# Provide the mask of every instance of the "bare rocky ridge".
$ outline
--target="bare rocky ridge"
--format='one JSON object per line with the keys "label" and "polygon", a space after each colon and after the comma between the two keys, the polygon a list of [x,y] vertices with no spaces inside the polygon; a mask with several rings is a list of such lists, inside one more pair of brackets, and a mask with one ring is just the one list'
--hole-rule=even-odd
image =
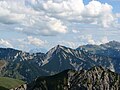
{"label": "bare rocky ridge", "polygon": [[71,70],[66,70],[58,74],[52,76],[42,77],[37,78],[35,81],[27,85],[28,84],[24,85],[23,85],[13,90],[120,90],[120,75],[113,72],[107,69],[105,69],[99,66],[100,67],[94,67],[88,70],[82,70],[78,72],[79,71]]}

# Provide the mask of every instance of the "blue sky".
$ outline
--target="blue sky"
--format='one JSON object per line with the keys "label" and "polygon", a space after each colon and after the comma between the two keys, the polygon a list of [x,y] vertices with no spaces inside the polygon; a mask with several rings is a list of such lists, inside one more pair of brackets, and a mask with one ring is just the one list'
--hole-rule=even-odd
{"label": "blue sky", "polygon": [[43,48],[47,50],[54,46],[58,44],[64,45],[72,48],[76,48],[80,45],[87,44],[99,44],[106,43],[112,40],[120,41],[120,5],[120,0],[3,0],[1,1],[0,2],[0,47],[14,48],[26,51],[37,48]]}

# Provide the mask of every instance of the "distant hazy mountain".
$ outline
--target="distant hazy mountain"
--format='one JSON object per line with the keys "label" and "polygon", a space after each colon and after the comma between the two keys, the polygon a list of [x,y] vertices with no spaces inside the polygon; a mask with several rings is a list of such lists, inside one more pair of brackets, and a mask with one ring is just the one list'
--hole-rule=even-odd
{"label": "distant hazy mountain", "polygon": [[97,54],[111,57],[118,58],[119,57],[120,59],[120,43],[116,41],[110,41],[109,43],[98,45],[92,45],[90,44],[81,46],[76,49],[79,50],[84,50],[94,54]]}
{"label": "distant hazy mountain", "polygon": [[94,66],[101,66],[105,68],[107,68],[115,72],[120,73],[120,50],[120,43],[115,41],[111,41],[111,42],[105,44],[97,45],[87,45],[81,46],[76,49],[74,49],[67,47],[59,45],[56,46],[51,49],[46,53],[40,53],[42,52],[37,53],[33,53],[33,54],[13,49],[7,48],[0,48],[0,76],[5,76],[20,79],[30,82],[31,81],[39,76],[43,76],[52,75],[58,73],[67,69],[71,69],[79,71],[82,69],[86,69],[87,70]]}
{"label": "distant hazy mountain", "polygon": [[101,67],[94,67],[88,70],[75,71],[73,70],[66,70],[58,74],[52,76],[44,77],[40,77],[38,78],[34,81],[32,83],[23,85],[15,89],[16,90],[120,90],[120,75],[113,72],[107,69],[105,69]]}

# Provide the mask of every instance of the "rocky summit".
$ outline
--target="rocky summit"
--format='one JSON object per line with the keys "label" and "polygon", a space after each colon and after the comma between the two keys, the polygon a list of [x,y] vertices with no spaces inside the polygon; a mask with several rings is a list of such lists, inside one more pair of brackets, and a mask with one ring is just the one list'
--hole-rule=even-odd
{"label": "rocky summit", "polygon": [[105,69],[100,66],[96,67],[94,67],[88,70],[82,70],[78,71],[72,70],[66,70],[58,74],[52,76],[40,77],[36,79],[36,80],[29,84],[27,84],[21,85],[21,86],[14,89],[10,89],[13,90],[120,90],[120,75],[109,70],[110,69]]}

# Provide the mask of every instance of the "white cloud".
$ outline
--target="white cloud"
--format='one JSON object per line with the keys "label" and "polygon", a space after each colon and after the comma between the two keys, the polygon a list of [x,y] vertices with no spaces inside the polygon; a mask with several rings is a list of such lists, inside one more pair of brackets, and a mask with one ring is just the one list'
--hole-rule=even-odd
{"label": "white cloud", "polygon": [[[42,35],[55,35],[59,33],[66,33],[69,31],[70,25],[73,23],[71,22],[79,23],[83,23],[88,24],[86,25],[93,24],[98,25],[104,28],[114,27],[116,25],[117,21],[117,19],[119,15],[114,15],[112,11],[113,7],[110,5],[106,3],[100,3],[99,1],[93,0],[88,3],[88,5],[83,4],[83,0],[18,0],[1,0],[0,3],[0,23],[7,25],[13,29],[10,30],[15,30],[19,32],[22,32],[27,34]],[[20,28],[15,28],[18,27]]]}
{"label": "white cloud", "polygon": [[95,37],[94,37],[91,35],[82,35],[78,37],[79,40],[85,43],[82,44],[89,44],[98,45],[108,43],[109,41],[107,36],[104,36],[96,40]]}
{"label": "white cloud", "polygon": [[0,39],[0,47],[4,47],[11,48],[13,47],[11,43],[9,41],[2,39]]}
{"label": "white cloud", "polygon": [[62,0],[58,2],[57,0],[48,0],[48,1],[43,3],[43,8],[49,12],[56,13],[67,13],[65,14],[69,13],[67,14],[71,15],[75,13],[80,14],[84,8],[84,5],[82,0]]}
{"label": "white cloud", "polygon": [[110,5],[106,3],[104,4],[103,4],[98,1],[94,1],[94,0],[90,2],[89,3],[89,4],[85,6],[84,12],[83,15],[84,18],[88,19],[88,22],[90,19],[91,23],[92,23],[100,25],[104,27],[110,27],[112,25],[113,27],[113,22],[115,21],[115,17],[112,12],[112,8],[114,8]]}
{"label": "white cloud", "polygon": [[74,33],[79,33],[79,31],[74,29],[71,31]]}
{"label": "white cloud", "polygon": [[90,1],[88,5],[84,5],[83,0],[65,0],[67,1],[62,0],[59,2],[56,1],[58,0],[50,0],[46,2],[44,2],[43,7],[46,11],[46,12],[50,14],[50,16],[57,16],[55,17],[60,18],[64,20],[68,20],[81,23],[94,24],[96,24],[103,27],[109,27],[114,26],[113,23],[114,21],[115,23],[116,19],[115,15],[113,15],[112,11],[113,7],[110,5],[106,3],[105,4],[95,0]]}
{"label": "white cloud", "polygon": [[26,37],[28,38],[19,39],[18,38],[16,42],[19,42],[21,45],[22,47],[22,45],[27,46],[28,45],[32,45],[36,47],[39,47],[44,46],[47,42],[48,41],[44,41],[38,38],[31,36]]}
{"label": "white cloud", "polygon": [[88,44],[96,44],[95,40],[94,40],[92,35],[81,35],[83,36],[79,36],[78,39],[79,39],[83,42],[87,43]]}
{"label": "white cloud", "polygon": [[86,38],[89,44],[95,44],[95,40],[94,42],[92,35],[88,35]]}
{"label": "white cloud", "polygon": [[28,43],[32,45],[39,46],[37,47],[42,46],[47,42],[40,40],[42,39],[35,38],[31,36],[28,36],[27,40],[28,38]]}
{"label": "white cloud", "polygon": [[19,49],[24,51],[28,51],[34,48],[47,48],[45,47],[47,43],[48,45],[48,41],[47,40],[43,40],[40,38],[35,37],[31,36],[27,36],[27,37],[15,39],[11,39],[11,41],[14,46],[14,48]]}
{"label": "white cloud", "polygon": [[116,13],[116,17],[120,18],[120,13]]}
{"label": "white cloud", "polygon": [[106,36],[102,38],[101,43],[103,44],[104,43],[108,43],[109,41],[107,37]]}
{"label": "white cloud", "polygon": [[[39,12],[33,9],[35,8],[32,7],[28,5],[30,4],[27,4],[27,0],[17,1],[19,0],[10,0],[12,1],[6,0],[2,0],[4,1],[0,1],[0,23],[2,23],[10,26],[12,27],[14,26],[9,24],[16,24],[14,25],[20,28],[19,29],[18,28],[14,27],[14,31],[15,30],[17,29],[17,31],[20,31],[28,34],[32,34],[33,32],[33,34],[42,35],[52,35],[52,34],[54,35],[58,33],[65,33],[67,32],[67,28],[63,23],[62,21],[57,19],[53,17],[50,17],[44,14],[46,12],[39,11]],[[22,29],[21,31],[20,29],[21,27]],[[33,0],[31,1],[34,2]],[[34,28],[34,33],[33,31]]]}
{"label": "white cloud", "polygon": [[[9,3],[9,1],[5,0],[0,1],[0,22],[5,24],[16,24],[16,23],[19,23],[22,22],[22,20],[24,20],[25,17],[25,14],[24,13],[19,13],[12,9],[15,8],[17,10],[18,8],[17,8],[18,3],[13,3],[13,8],[12,8],[12,5]],[[14,7],[14,6],[16,6],[16,7]],[[11,1],[12,2],[13,0]],[[16,4],[16,5],[15,5]]]}
{"label": "white cloud", "polygon": [[[67,33],[67,27],[64,25],[63,24],[61,21],[55,18],[49,17],[45,15],[46,16],[39,16],[39,18],[36,18],[35,16],[33,25],[28,26],[30,25],[28,24],[27,26],[29,27],[22,28],[21,32],[29,34],[40,35],[56,35],[58,33]],[[33,31],[34,29],[34,33]],[[18,31],[18,28],[17,29]]]}

